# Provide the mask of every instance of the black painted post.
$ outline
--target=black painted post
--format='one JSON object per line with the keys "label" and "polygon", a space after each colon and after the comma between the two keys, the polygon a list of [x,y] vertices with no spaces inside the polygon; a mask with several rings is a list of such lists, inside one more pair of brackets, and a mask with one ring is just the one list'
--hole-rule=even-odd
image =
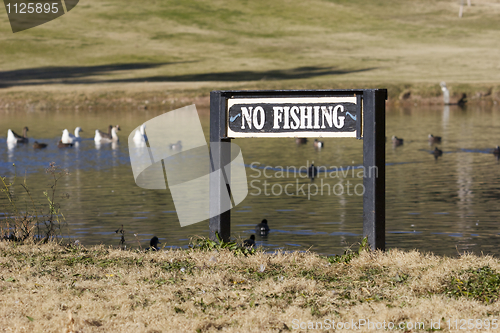
{"label": "black painted post", "polygon": [[[210,212],[219,212],[224,210],[222,200],[223,196],[223,192],[230,190],[220,181],[219,177],[215,177],[211,172],[221,169],[230,162],[230,149],[229,145],[219,145],[214,149],[211,148],[211,162],[210,187],[209,191],[210,199]],[[230,142],[230,139],[226,139],[226,104],[227,98],[219,91],[212,91],[210,94],[210,143]],[[209,236],[211,240],[216,240],[215,232],[217,232],[225,242],[229,241],[230,237],[230,210],[229,210],[211,217],[209,221]],[[227,179],[230,180],[230,175],[226,174]]]}
{"label": "black painted post", "polygon": [[[326,95],[344,95],[362,94],[363,148],[363,163],[365,171],[365,176],[363,183],[365,190],[363,197],[363,235],[367,237],[371,248],[385,250],[385,102],[387,98],[387,89],[374,89],[370,90],[303,91],[212,91],[210,97],[210,143],[216,143],[231,142],[227,137],[227,97],[276,97],[281,98],[292,97],[296,94],[302,96],[320,97]],[[225,184],[230,178],[229,169],[223,176],[225,181],[221,181],[219,177],[210,176],[210,209],[212,217],[209,223],[210,239],[216,240],[215,234],[217,231],[224,241],[229,241],[230,235],[230,210],[223,209],[228,205],[223,203],[223,197],[227,198],[227,193],[231,193],[229,186]],[[215,170],[220,170],[230,163],[230,148],[228,144],[217,148],[211,144],[211,173]],[[220,214],[213,213],[226,210]]]}
{"label": "black painted post", "polygon": [[387,89],[363,90],[363,164],[365,172],[365,177],[363,182],[365,190],[363,197],[363,236],[368,238],[368,242],[372,250],[378,249],[385,250],[385,136],[385,102],[387,98]]}

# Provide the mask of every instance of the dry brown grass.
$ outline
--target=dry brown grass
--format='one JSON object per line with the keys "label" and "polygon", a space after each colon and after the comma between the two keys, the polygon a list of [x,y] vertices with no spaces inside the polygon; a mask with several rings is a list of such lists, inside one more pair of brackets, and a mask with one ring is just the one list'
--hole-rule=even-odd
{"label": "dry brown grass", "polygon": [[456,258],[445,258],[413,251],[365,252],[347,264],[333,263],[313,253],[279,253],[271,255],[260,252],[249,257],[237,256],[230,252],[210,252],[177,250],[143,253],[100,247],[85,248],[63,247],[54,244],[29,246],[0,242],[0,325],[3,331],[32,332],[196,332],[219,331],[227,332],[294,331],[294,318],[304,322],[320,322],[324,320],[347,321],[363,318],[371,321],[424,322],[427,328],[431,320],[436,321],[461,318],[488,319],[499,318],[500,306],[498,302],[484,303],[471,299],[453,298],[446,295],[445,288],[451,276],[464,269],[488,266],[500,272],[500,262],[492,257],[467,255]]}

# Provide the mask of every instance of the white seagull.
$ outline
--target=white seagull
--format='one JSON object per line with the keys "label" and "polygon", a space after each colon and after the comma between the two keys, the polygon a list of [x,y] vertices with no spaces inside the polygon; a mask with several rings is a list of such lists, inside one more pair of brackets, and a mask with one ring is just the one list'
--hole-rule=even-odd
{"label": "white seagull", "polygon": [[138,130],[136,130],[134,135],[133,140],[136,145],[141,145],[144,143],[148,141],[147,137],[145,134],[145,124],[142,124]]}
{"label": "white seagull", "polygon": [[61,138],[62,143],[66,144],[70,143],[74,143],[81,140],[79,133],[84,131],[80,128],[82,127],[77,127],[75,130],[74,135],[70,133],[69,132],[67,129],[63,130],[63,134]]}

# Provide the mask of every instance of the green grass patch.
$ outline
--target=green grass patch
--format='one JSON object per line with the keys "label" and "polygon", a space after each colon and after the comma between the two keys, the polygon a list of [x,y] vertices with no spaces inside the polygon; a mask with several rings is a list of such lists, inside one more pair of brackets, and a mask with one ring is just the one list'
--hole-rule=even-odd
{"label": "green grass patch", "polygon": [[447,283],[445,291],[446,294],[453,297],[464,297],[473,299],[488,303],[497,301],[500,296],[500,273],[488,266],[484,266],[476,269],[469,269],[462,271],[455,276],[452,276]]}
{"label": "green grass patch", "polygon": [[251,255],[256,253],[256,249],[253,247],[244,247],[241,243],[235,242],[225,242],[216,231],[217,242],[213,240],[203,237],[193,237],[191,240],[190,250],[207,251],[211,251],[228,250],[236,255]]}
{"label": "green grass patch", "polygon": [[[341,82],[398,84],[413,83],[438,83],[442,80],[473,83],[499,81],[496,72],[498,48],[492,41],[500,31],[498,20],[500,6],[492,2],[476,0],[471,7],[466,7],[463,18],[458,18],[459,5],[456,0],[378,1],[312,0],[308,2],[277,0],[272,2],[260,0],[211,1],[207,0],[136,2],[129,0],[90,0],[79,4],[69,13],[51,22],[13,35],[6,19],[0,27],[0,64],[4,73],[0,71],[0,87],[25,87],[31,84],[92,83],[119,83],[152,81],[173,82],[187,76],[247,70],[254,72],[292,69],[307,66],[330,66],[346,71],[342,74],[332,73],[326,76],[312,75],[305,80],[308,85],[317,84],[325,89]],[[112,70],[96,73],[91,72],[65,76],[56,75],[49,67],[63,66],[69,74],[75,68],[84,69],[91,66],[128,63],[139,64],[150,62],[162,64],[159,68]],[[47,76],[40,78],[16,72],[6,75],[10,71],[46,68]],[[292,78],[285,80],[295,86],[303,84]],[[242,82],[236,74],[229,82]],[[264,80],[278,80],[270,73]]]}

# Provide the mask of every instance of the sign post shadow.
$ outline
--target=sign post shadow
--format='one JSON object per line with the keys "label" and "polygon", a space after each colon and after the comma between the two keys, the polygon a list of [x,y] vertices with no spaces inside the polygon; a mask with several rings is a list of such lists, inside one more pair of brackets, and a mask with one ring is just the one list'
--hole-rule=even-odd
{"label": "sign post shadow", "polygon": [[[387,89],[351,89],[349,90],[295,90],[253,91],[212,91],[210,95],[210,143],[217,143],[211,151],[211,176],[215,171],[222,170],[226,184],[220,181],[220,177],[210,177],[210,239],[215,240],[217,232],[224,241],[230,240],[230,210],[223,211],[223,196],[231,195],[229,168],[225,167],[230,163],[230,145],[218,143],[229,142],[234,138],[265,137],[269,138],[286,137],[349,137],[363,139],[364,192],[363,197],[363,236],[367,238],[371,249],[385,250],[385,103],[387,96]],[[212,213],[225,211],[220,214]]]}

